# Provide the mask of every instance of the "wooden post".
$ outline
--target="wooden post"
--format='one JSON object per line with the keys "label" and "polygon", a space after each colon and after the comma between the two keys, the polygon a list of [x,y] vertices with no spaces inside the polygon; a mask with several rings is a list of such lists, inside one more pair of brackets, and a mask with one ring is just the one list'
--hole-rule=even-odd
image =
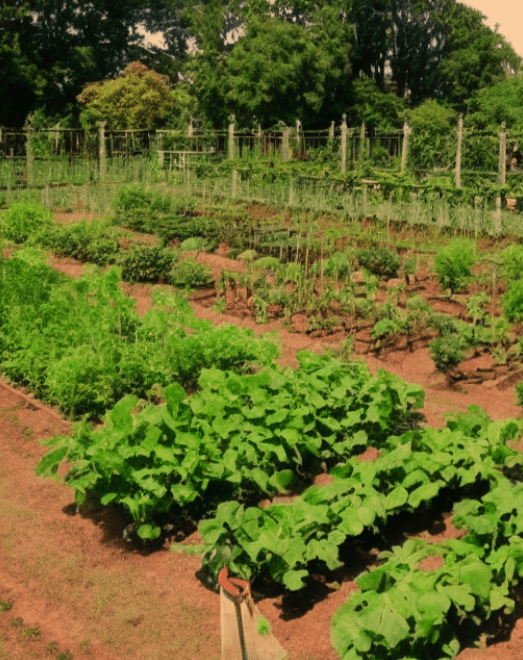
{"label": "wooden post", "polygon": [[331,141],[333,141],[335,136],[335,123],[336,122],[332,121],[329,130],[329,138],[327,138]]}
{"label": "wooden post", "polygon": [[461,189],[462,185],[461,180],[461,168],[462,154],[463,132],[463,115],[464,114],[460,113],[458,121],[457,151],[456,158],[455,183],[457,189]]}
{"label": "wooden post", "polygon": [[504,122],[503,122],[501,130],[499,134],[499,152],[498,175],[498,186],[504,186],[506,182],[506,126]]}
{"label": "wooden post", "polygon": [[346,174],[347,168],[347,131],[346,114],[342,114],[341,135],[341,172]]}
{"label": "wooden post", "polygon": [[160,168],[161,169],[163,169],[164,163],[164,158],[163,139],[163,135],[164,134],[159,131],[157,133],[157,146],[158,160]]}
{"label": "wooden post", "polygon": [[235,159],[235,145],[234,140],[235,120],[235,116],[233,113],[230,117],[230,122],[228,132],[228,159]]}
{"label": "wooden post", "polygon": [[359,163],[366,159],[367,155],[366,142],[365,133],[366,135],[366,129],[365,122],[362,122],[360,133],[360,142]]}
{"label": "wooden post", "polygon": [[191,117],[188,126],[187,132],[187,136],[189,137],[193,137],[194,131],[193,123],[193,119],[191,115]]}
{"label": "wooden post", "polygon": [[408,157],[409,139],[411,133],[411,129],[405,121],[404,126],[404,136],[402,148],[401,167],[401,173],[405,173],[406,171]]}
{"label": "wooden post", "polygon": [[494,222],[494,232],[497,236],[501,233],[502,229],[501,198],[499,195],[496,199],[495,203]]}
{"label": "wooden post", "polygon": [[232,187],[231,196],[234,200],[237,196],[237,188],[238,174],[237,170],[233,170],[232,175]]}
{"label": "wooden post", "polygon": [[106,147],[105,136],[105,132],[106,122],[98,122],[99,134],[99,165],[100,179],[103,180],[106,178],[107,174]]}
{"label": "wooden post", "polygon": [[282,156],[281,158],[282,162],[288,162],[290,158],[289,142],[290,134],[290,128],[286,126],[283,130],[282,141]]}
{"label": "wooden post", "polygon": [[31,127],[29,127],[26,133],[26,157],[27,179],[27,187],[31,186],[33,182],[33,173],[34,155],[32,145],[32,140],[34,133],[34,129]]}

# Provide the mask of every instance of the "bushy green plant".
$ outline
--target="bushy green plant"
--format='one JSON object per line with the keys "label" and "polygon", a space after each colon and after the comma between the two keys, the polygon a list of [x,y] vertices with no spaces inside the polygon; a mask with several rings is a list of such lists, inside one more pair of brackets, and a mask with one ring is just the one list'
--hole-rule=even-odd
{"label": "bushy green plant", "polygon": [[507,284],[510,284],[515,281],[523,279],[523,246],[516,244],[508,247],[501,252],[502,265],[501,272],[502,276]]}
{"label": "bushy green plant", "polygon": [[6,239],[11,240],[18,244],[22,243],[28,239],[31,234],[52,226],[52,213],[38,203],[27,203],[17,203],[12,205],[0,214],[0,232]]}
{"label": "bushy green plant", "polygon": [[129,184],[120,188],[114,198],[112,204],[116,222],[128,228],[135,229],[139,231],[150,231],[153,221],[160,216],[168,215],[171,209],[171,200],[165,195],[163,195],[152,189],[148,189],[144,186],[140,184]]}
{"label": "bushy green plant", "polygon": [[523,322],[523,280],[519,280],[512,283],[507,292],[503,297],[502,301],[505,317],[511,322],[517,322],[519,323]]}
{"label": "bushy green plant", "polygon": [[169,275],[169,280],[171,284],[177,288],[182,289],[203,288],[212,284],[211,272],[208,266],[204,264],[197,263],[193,258],[189,258],[178,264],[172,269]]}
{"label": "bushy green plant", "polygon": [[447,371],[463,361],[464,357],[464,339],[458,334],[454,334],[448,333],[433,340],[430,344],[430,354],[435,363],[436,369],[443,372]]}
{"label": "bushy green plant", "polygon": [[177,251],[171,248],[163,248],[147,246],[138,246],[122,253],[118,261],[121,268],[121,274],[122,280],[132,283],[141,282],[165,282],[169,279],[171,270],[178,259],[178,255]]}
{"label": "bushy green plant", "polygon": [[392,278],[397,277],[401,263],[401,259],[398,254],[385,248],[371,248],[357,251],[356,256],[357,260],[361,267],[365,268],[373,274],[379,277],[385,277]]}
{"label": "bushy green plant", "polygon": [[59,256],[71,257],[83,262],[91,262],[103,266],[115,262],[120,248],[117,237],[112,229],[104,222],[96,222],[90,223],[82,221],[71,225],[54,225],[45,229],[34,236],[34,242],[43,247],[51,250]]}
{"label": "bushy green plant", "polygon": [[471,279],[472,271],[472,266],[476,263],[477,259],[475,244],[473,241],[466,239],[451,239],[447,245],[439,249],[435,257],[434,268],[438,276],[440,286],[444,289],[450,289],[452,293],[458,292],[464,290],[467,286]]}

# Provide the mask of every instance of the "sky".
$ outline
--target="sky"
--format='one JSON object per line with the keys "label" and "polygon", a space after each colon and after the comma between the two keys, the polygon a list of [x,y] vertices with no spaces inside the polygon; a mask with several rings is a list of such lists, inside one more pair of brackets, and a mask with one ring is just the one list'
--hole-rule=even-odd
{"label": "sky", "polygon": [[461,3],[472,7],[478,10],[487,17],[486,24],[494,30],[495,25],[499,24],[498,32],[502,34],[512,45],[515,51],[523,58],[523,2],[520,0],[465,0]]}

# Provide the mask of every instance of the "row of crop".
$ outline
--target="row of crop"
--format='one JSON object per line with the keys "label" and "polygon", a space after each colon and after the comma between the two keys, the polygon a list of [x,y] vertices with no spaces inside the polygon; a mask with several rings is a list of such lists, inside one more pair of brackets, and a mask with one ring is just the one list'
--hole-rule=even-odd
{"label": "row of crop", "polygon": [[27,386],[40,397],[57,405],[68,414],[98,416],[126,394],[133,393],[144,398],[154,398],[158,388],[177,381],[190,388],[195,388],[202,368],[214,366],[248,372],[256,365],[269,365],[278,354],[278,348],[273,341],[255,339],[251,331],[227,325],[214,329],[210,322],[197,319],[186,301],[172,293],[158,288],[153,308],[141,318],[137,315],[135,302],[124,294],[119,285],[119,273],[115,268],[104,274],[94,272],[75,281],[50,269],[41,255],[30,250],[21,250],[8,259],[0,259],[0,367],[3,374],[15,382]]}
{"label": "row of crop", "polygon": [[440,431],[430,428],[409,432],[399,437],[390,437],[382,445],[383,453],[373,462],[360,463],[356,456],[331,470],[332,484],[307,488],[293,504],[246,508],[230,501],[219,506],[215,517],[200,523],[205,552],[204,562],[215,575],[227,557],[232,571],[248,579],[263,574],[291,589],[299,589],[318,563],[332,570],[341,566],[339,551],[349,537],[357,537],[366,529],[381,533],[392,516],[401,512],[416,512],[428,506],[444,490],[458,498],[482,485],[496,484],[501,475],[500,470],[523,463],[523,456],[505,446],[506,440],[516,434],[521,426],[513,422],[503,423],[486,421],[477,411],[475,415],[476,421],[483,426],[482,433],[474,432],[467,436],[465,422],[455,429],[447,428]]}
{"label": "row of crop", "polygon": [[[478,640],[487,620],[499,615],[498,624],[516,609],[512,589],[523,578],[523,485],[512,483],[498,475],[498,485],[480,499],[464,500],[454,506],[453,524],[468,531],[462,539],[450,539],[439,545],[431,544],[419,539],[408,540],[402,547],[394,547],[391,552],[383,552],[379,557],[384,563],[357,579],[359,590],[333,615],[331,637],[334,646],[344,660],[368,660],[379,658],[398,660],[405,658],[434,658],[453,657],[466,645]],[[428,571],[424,563],[438,557],[440,565]]]}
{"label": "row of crop", "polygon": [[138,525],[138,534],[144,538],[158,538],[164,520],[171,515],[189,515],[196,519],[213,512],[220,502],[240,499],[247,503],[259,501],[262,497],[305,485],[324,467],[331,467],[370,445],[380,446],[388,435],[416,423],[412,411],[423,403],[423,390],[383,371],[373,378],[365,364],[344,363],[327,356],[302,353],[298,370],[267,369],[255,375],[238,375],[214,369],[203,371],[199,383],[200,390],[189,398],[177,383],[163,390],[166,406],[147,406],[133,415],[138,402],[136,397],[126,397],[107,415],[105,426],[94,430],[86,424],[77,427],[72,437],[61,437],[51,441],[52,451],[40,462],[39,473],[54,473],[64,459],[72,466],[65,479],[76,492],[78,503],[88,495],[104,504],[120,504]]}

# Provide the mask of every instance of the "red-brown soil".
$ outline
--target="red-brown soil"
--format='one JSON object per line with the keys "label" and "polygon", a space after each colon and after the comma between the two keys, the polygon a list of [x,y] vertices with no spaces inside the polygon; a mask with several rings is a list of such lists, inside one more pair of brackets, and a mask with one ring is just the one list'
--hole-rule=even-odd
{"label": "red-brown soil", "polygon": [[[12,609],[0,611],[0,657],[9,660],[56,658],[68,652],[76,660],[116,660],[124,657],[134,660],[211,660],[220,658],[219,596],[203,587],[194,575],[200,565],[199,558],[169,551],[169,543],[153,553],[122,540],[125,522],[112,508],[75,513],[72,491],[65,484],[35,476],[35,465],[46,450],[38,441],[70,430],[70,425],[49,409],[0,381],[0,601],[12,604]],[[329,642],[330,617],[356,587],[353,580],[364,567],[360,557],[355,555],[352,572],[336,591],[320,584],[313,592],[265,598],[257,604],[280,642],[289,651],[289,660],[334,660],[338,657]],[[369,354],[364,357],[372,371],[382,367],[426,388],[425,416],[429,425],[443,426],[445,412],[464,411],[471,403],[484,407],[493,419],[520,416],[513,388],[495,380],[483,385],[467,385],[467,393],[444,389],[445,382],[435,377],[434,365],[426,347],[411,352],[393,351],[379,358]],[[313,337],[287,331],[281,321],[261,326],[255,324],[250,316],[221,315],[198,303],[192,303],[196,314],[215,323],[231,322],[253,329],[256,334],[277,331],[282,345],[280,365],[295,366],[297,349],[321,350],[338,347],[342,336]],[[517,622],[509,641],[481,650],[467,650],[460,655],[461,660],[514,660],[522,658],[523,621]],[[139,314],[151,308],[150,285],[123,285],[127,293],[136,297]],[[77,277],[84,267],[72,260],[52,259],[53,266]],[[446,516],[432,534],[435,541],[457,535]],[[183,542],[198,542],[197,533]],[[219,267],[215,258],[212,267]],[[373,460],[374,454],[363,458]]]}

